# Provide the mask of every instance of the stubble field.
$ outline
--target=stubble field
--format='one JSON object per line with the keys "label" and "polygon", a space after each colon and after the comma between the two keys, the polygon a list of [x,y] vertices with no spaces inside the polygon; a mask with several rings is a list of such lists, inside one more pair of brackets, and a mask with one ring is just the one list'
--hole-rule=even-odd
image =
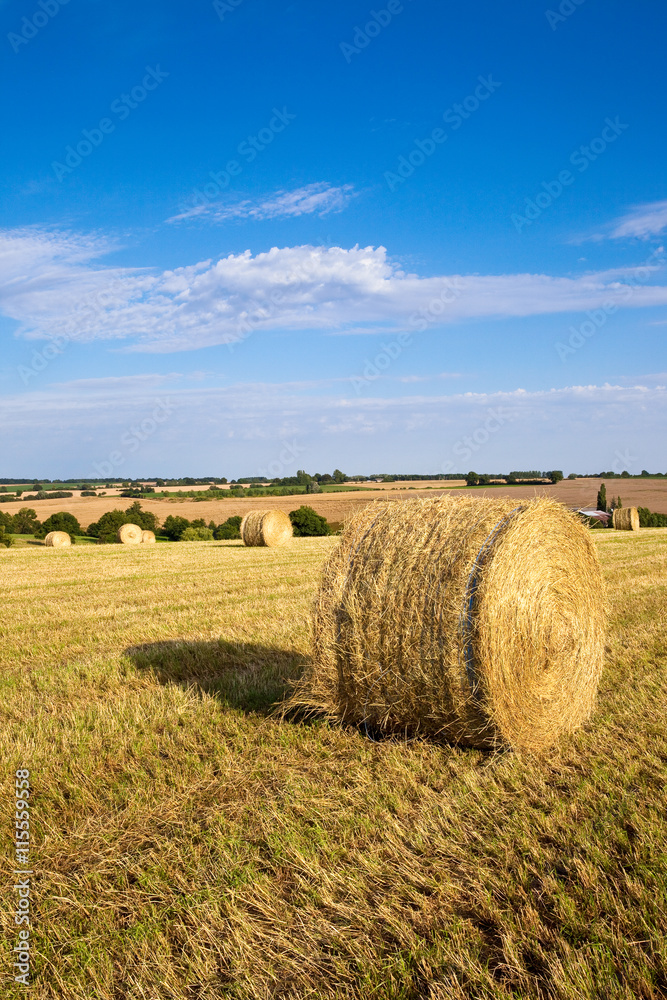
{"label": "stubble field", "polygon": [[278,721],[269,711],[309,656],[308,616],[320,566],[334,539],[297,539],[285,550],[245,549],[238,543],[183,543],[132,549],[116,546],[1,549],[0,692],[5,883],[2,953],[6,997],[29,995],[9,978],[16,933],[10,833],[16,768],[30,769],[32,836],[32,982],[28,994],[36,1000],[211,1000],[219,998],[504,998],[658,998],[667,996],[667,731],[667,530],[653,529],[638,533],[595,532],[606,580],[611,626],[598,710],[586,727],[541,760],[462,749],[431,742],[369,741],[362,733],[315,720]]}

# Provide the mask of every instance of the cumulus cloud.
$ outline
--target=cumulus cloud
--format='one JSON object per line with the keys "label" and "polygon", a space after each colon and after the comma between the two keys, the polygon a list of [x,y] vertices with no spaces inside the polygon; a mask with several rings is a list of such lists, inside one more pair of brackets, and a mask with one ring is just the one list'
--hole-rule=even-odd
{"label": "cumulus cloud", "polygon": [[163,271],[132,268],[104,268],[98,260],[111,247],[100,238],[22,230],[0,232],[0,312],[18,323],[18,335],[30,338],[67,337],[76,341],[117,340],[133,351],[170,352],[233,343],[256,331],[308,330],[332,333],[414,332],[471,319],[519,317],[591,310],[609,303],[633,308],[667,304],[667,286],[647,283],[655,276],[656,265],[562,278],[545,274],[451,275],[424,277],[404,271],[383,248],[301,246],[278,248],[254,255],[250,251]]}
{"label": "cumulus cloud", "polygon": [[291,191],[279,190],[267,198],[256,200],[247,199],[234,203],[212,202],[196,205],[165,221],[172,223],[204,218],[208,221],[219,222],[234,218],[248,218],[258,220],[293,217],[315,213],[321,217],[333,212],[341,212],[355,195],[353,185],[332,186],[325,182],[316,182]]}

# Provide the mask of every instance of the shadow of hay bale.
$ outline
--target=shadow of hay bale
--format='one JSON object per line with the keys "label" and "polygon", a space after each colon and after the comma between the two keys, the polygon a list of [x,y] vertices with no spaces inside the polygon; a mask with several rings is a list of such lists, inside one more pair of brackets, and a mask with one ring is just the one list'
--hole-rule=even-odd
{"label": "shadow of hay bale", "polygon": [[177,684],[185,688],[193,688],[215,697],[226,707],[250,713],[272,715],[276,703],[282,700],[294,681],[301,677],[308,663],[308,658],[296,651],[220,639],[212,641],[197,641],[177,640],[144,644],[126,649],[125,654],[138,670],[151,672],[161,684]]}

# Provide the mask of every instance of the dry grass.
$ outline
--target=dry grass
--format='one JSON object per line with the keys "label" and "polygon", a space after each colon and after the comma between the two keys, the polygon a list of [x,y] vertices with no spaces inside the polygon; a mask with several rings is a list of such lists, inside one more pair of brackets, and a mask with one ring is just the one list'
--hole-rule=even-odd
{"label": "dry grass", "polygon": [[600,569],[591,533],[566,507],[544,498],[517,505],[513,500],[470,496],[371,504],[351,518],[326,565],[314,609],[314,662],[293,696],[292,704],[323,710],[330,716],[377,731],[445,736],[464,745],[498,749],[514,748],[539,752],[552,745],[563,732],[572,732],[591,714],[603,661],[604,623]]}
{"label": "dry grass", "polygon": [[[54,552],[38,546],[0,552],[2,594],[0,694],[3,802],[10,803],[16,767],[31,768],[35,875],[34,976],[29,995],[36,1000],[206,1000],[281,997],[463,1000],[467,998],[661,998],[667,994],[667,838],[665,833],[667,757],[664,710],[667,699],[667,532],[656,529],[634,533],[596,532],[612,608],[612,626],[597,712],[579,733],[563,740],[540,767],[516,754],[493,755],[426,742],[370,741],[360,732],[320,722],[276,721],[268,708],[307,662],[309,609],[322,560],[334,540],[297,539],[287,549],[245,549],[238,543],[79,547]],[[7,973],[15,937],[10,850],[6,837],[3,973]],[[4,980],[7,1000],[27,994]],[[2,813],[7,835],[12,818],[7,804]]]}

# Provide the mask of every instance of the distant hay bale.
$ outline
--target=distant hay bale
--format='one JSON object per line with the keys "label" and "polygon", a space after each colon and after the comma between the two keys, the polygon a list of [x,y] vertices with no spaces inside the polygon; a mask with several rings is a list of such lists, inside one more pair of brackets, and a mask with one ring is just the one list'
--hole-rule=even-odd
{"label": "distant hay bale", "polygon": [[44,544],[49,547],[59,548],[71,546],[71,539],[69,533],[62,531],[50,531],[45,537]]}
{"label": "distant hay bale", "polygon": [[293,529],[289,516],[282,510],[276,509],[272,510],[254,510],[247,513],[241,521],[240,530],[241,537],[245,546],[259,546],[276,547],[286,545],[293,536]]}
{"label": "distant hay bale", "polygon": [[131,545],[140,544],[142,541],[142,530],[139,526],[130,523],[126,523],[119,528],[117,535],[118,541],[124,544]]}
{"label": "distant hay bale", "polygon": [[502,498],[444,498],[373,502],[355,514],[345,526],[339,542],[325,564],[313,615],[313,663],[287,703],[287,708],[304,707],[374,731],[431,735],[482,748],[514,748],[537,752],[551,745],[561,733],[574,731],[592,711],[603,660],[604,619],[600,568],[591,535],[568,509],[549,498],[518,502]]}
{"label": "distant hay bale", "polygon": [[630,507],[626,508],[622,507],[614,509],[612,519],[613,528],[619,530],[638,531],[640,527],[640,523],[638,511],[636,507]]}
{"label": "distant hay bale", "polygon": [[151,544],[156,543],[156,537],[153,531],[147,530],[143,530],[141,540],[143,544]]}

